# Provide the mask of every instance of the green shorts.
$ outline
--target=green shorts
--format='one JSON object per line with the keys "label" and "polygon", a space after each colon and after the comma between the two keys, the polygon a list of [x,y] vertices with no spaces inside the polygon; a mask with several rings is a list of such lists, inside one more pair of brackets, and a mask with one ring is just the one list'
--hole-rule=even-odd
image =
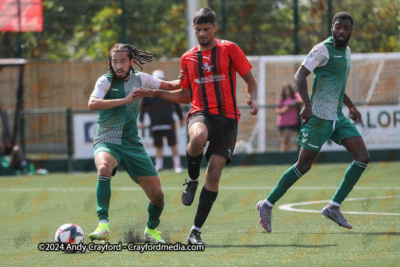
{"label": "green shorts", "polygon": [[319,152],[324,143],[330,139],[339,145],[341,145],[343,139],[357,136],[361,136],[355,126],[346,118],[341,119],[336,121],[328,120],[321,119],[313,115],[307,123],[302,125],[301,130],[297,139],[297,143],[304,148],[314,151]]}
{"label": "green shorts", "polygon": [[94,146],[94,157],[98,152],[105,151],[114,156],[118,163],[121,164],[130,176],[132,180],[136,182],[136,176],[157,176],[158,174],[150,157],[149,157],[142,144],[121,145],[109,143],[101,143]]}

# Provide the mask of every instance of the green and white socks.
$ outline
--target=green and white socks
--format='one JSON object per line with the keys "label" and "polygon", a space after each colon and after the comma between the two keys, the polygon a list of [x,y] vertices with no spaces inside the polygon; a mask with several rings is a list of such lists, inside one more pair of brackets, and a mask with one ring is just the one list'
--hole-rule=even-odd
{"label": "green and white socks", "polygon": [[[334,206],[340,207],[341,204],[347,196],[348,196],[366,168],[368,164],[354,160],[351,164],[346,171],[343,179],[332,200],[330,204]],[[295,164],[284,173],[278,183],[266,199],[266,204],[272,207],[287,191],[302,175]]]}
{"label": "green and white socks", "polygon": [[357,182],[366,168],[368,163],[364,163],[354,160],[351,165],[350,165],[346,171],[343,179],[332,200],[332,202],[335,202],[340,205],[349,194],[352,190],[354,186]]}
{"label": "green and white socks", "polygon": [[108,219],[109,213],[108,215],[110,201],[111,197],[111,184],[110,186],[111,177],[99,175],[96,187],[97,209],[97,213],[100,220],[108,220]]}
{"label": "green and white socks", "polygon": [[266,201],[267,204],[272,207],[287,191],[302,175],[295,165],[294,165],[288,169],[282,176],[278,183],[271,192],[267,198]]}

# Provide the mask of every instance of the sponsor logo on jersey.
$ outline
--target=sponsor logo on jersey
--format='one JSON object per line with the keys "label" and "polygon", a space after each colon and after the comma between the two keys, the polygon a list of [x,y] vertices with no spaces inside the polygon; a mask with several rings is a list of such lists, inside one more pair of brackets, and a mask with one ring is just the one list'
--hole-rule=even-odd
{"label": "sponsor logo on jersey", "polygon": [[205,72],[209,72],[212,70],[210,69],[214,67],[214,65],[209,66],[207,62],[206,64],[205,62],[204,67],[201,68],[207,71]]}
{"label": "sponsor logo on jersey", "polygon": [[342,58],[344,56],[338,55],[334,55],[335,58]]}
{"label": "sponsor logo on jersey", "polygon": [[118,91],[118,89],[114,88],[110,89],[113,91]]}
{"label": "sponsor logo on jersey", "polygon": [[212,82],[220,81],[224,81],[225,79],[225,74],[220,74],[222,75],[211,75],[204,77],[200,79],[195,79],[194,81],[198,84],[202,84]]}

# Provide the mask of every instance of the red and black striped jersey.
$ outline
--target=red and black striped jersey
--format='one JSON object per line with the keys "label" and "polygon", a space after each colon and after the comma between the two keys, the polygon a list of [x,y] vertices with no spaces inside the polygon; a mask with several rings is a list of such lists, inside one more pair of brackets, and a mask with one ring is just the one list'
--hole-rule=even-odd
{"label": "red and black striped jersey", "polygon": [[252,67],[245,56],[242,50],[234,43],[229,41],[216,39],[217,45],[210,49],[205,51],[198,50],[198,45],[181,56],[181,68],[186,78],[180,82],[183,88],[190,89],[192,106],[188,114],[189,115],[199,111],[204,111],[213,114],[224,116],[233,119],[239,122],[240,116],[240,112],[237,106],[236,95],[236,71],[241,77],[249,72]]}

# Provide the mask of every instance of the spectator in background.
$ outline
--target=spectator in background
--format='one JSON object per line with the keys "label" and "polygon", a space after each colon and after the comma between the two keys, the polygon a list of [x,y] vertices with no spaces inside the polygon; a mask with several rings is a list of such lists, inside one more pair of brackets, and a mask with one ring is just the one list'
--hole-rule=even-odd
{"label": "spectator in background", "polygon": [[[147,97],[142,100],[142,103],[139,118],[140,123],[139,126],[140,130],[144,128],[143,121],[145,112],[148,112],[151,122],[151,129],[152,135],[156,149],[155,167],[157,171],[161,171],[163,168],[164,159],[163,148],[163,137],[165,136],[172,151],[173,159],[174,172],[179,173],[183,172],[180,157],[178,153],[177,142],[175,130],[175,123],[172,114],[174,109],[179,118],[180,127],[184,126],[183,116],[179,104],[169,102],[157,97]],[[152,74],[154,78],[164,79],[164,72],[160,70],[155,70]]]}
{"label": "spectator in background", "polygon": [[0,150],[0,158],[1,165],[0,163],[0,168],[7,166],[11,167],[16,171],[26,175],[30,175],[28,167],[28,162],[21,148],[17,145],[16,145],[12,147],[2,142]]}
{"label": "spectator in background", "polygon": [[279,129],[281,141],[280,142],[280,150],[283,152],[289,151],[291,146],[290,141],[291,136],[295,133],[298,133],[301,125],[299,118],[299,110],[302,104],[302,101],[300,96],[297,92],[295,93],[292,87],[289,83],[284,83],[282,87],[281,96],[276,103],[276,107],[275,112],[277,113],[277,117],[276,124]]}
{"label": "spectator in background", "polygon": [[21,148],[17,145],[13,145],[11,134],[6,113],[0,108],[0,113],[1,121],[0,125],[2,129],[0,137],[0,169],[7,166],[11,167],[16,171],[22,172],[22,173],[27,175],[30,174],[28,168],[28,161],[23,152]]}

